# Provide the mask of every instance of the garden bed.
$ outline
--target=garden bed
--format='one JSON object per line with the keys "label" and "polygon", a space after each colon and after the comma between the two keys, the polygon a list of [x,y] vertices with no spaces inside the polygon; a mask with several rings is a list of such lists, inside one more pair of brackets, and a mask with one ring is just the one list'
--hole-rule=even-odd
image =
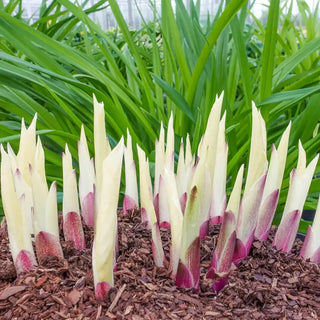
{"label": "garden bed", "polygon": [[[140,221],[140,213],[134,212],[126,217],[119,213],[119,250],[115,275],[115,286],[110,292],[109,301],[101,304],[95,300],[91,262],[91,249],[80,251],[73,249],[69,243],[62,241],[65,260],[61,262],[49,257],[40,266],[28,273],[20,275],[17,279],[9,250],[7,233],[4,222],[0,230],[1,245],[0,250],[0,319],[30,319],[34,320],[59,319],[231,319],[320,319],[320,269],[318,265],[304,261],[297,256],[302,244],[300,240],[296,240],[292,254],[287,255],[272,248],[270,239],[264,243],[254,242],[250,256],[240,263],[239,267],[231,272],[229,284],[218,294],[211,291],[209,281],[204,278],[209,265],[218,232],[218,227],[212,228],[210,235],[201,242],[201,273],[200,290],[197,294],[189,290],[179,289],[175,287],[167,268],[159,269],[154,266],[151,250],[151,236]],[[169,231],[162,230],[163,242],[167,257],[169,252]],[[85,229],[88,248],[92,246],[93,230]]]}

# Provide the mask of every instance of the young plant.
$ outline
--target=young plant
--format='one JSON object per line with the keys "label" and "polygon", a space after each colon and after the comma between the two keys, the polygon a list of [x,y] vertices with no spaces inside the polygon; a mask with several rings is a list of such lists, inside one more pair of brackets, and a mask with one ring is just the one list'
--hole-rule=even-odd
{"label": "young plant", "polygon": [[160,233],[159,226],[157,220],[155,211],[153,203],[153,197],[151,181],[149,170],[149,165],[148,160],[145,156],[145,152],[138,146],[137,146],[139,162],[140,186],[140,191],[141,211],[142,221],[147,222],[147,227],[151,230],[152,234],[152,251],[155,264],[159,267],[163,266],[164,259],[164,255]]}
{"label": "young plant", "polygon": [[216,157],[214,170],[213,177],[210,212],[209,213],[211,224],[216,224],[221,222],[226,206],[227,197],[226,194],[226,188],[227,166],[228,150],[228,146],[225,140],[225,122],[226,114],[225,112],[219,124],[216,146]]}
{"label": "young plant", "polygon": [[8,229],[10,248],[17,274],[30,270],[37,265],[32,245],[31,236],[29,232],[27,220],[28,216],[21,210],[24,205],[24,195],[18,198],[15,189],[14,178],[13,178],[11,162],[10,158],[1,144],[1,195],[3,208],[6,218]]}
{"label": "young plant", "polygon": [[170,269],[172,273],[172,278],[176,279],[176,275],[178,267],[180,253],[182,233],[183,223],[183,214],[179,198],[177,189],[175,176],[173,171],[165,169],[163,181],[164,183],[164,188],[166,191],[170,219],[171,231],[170,259]]}
{"label": "young plant", "polygon": [[224,213],[221,227],[216,248],[214,252],[210,268],[206,276],[209,279],[213,279],[212,289],[215,291],[219,291],[224,288],[228,281],[228,276],[232,266],[232,264],[236,242],[236,222],[238,217],[240,202],[244,166],[242,165],[239,170],[232,192],[229,199],[228,205]]}
{"label": "young plant", "polygon": [[306,259],[310,259],[310,261],[315,263],[320,264],[320,199],[319,197],[317,208],[312,226],[308,226],[308,228],[306,236],[304,240],[300,255],[301,256]]}
{"label": "young plant", "polygon": [[266,152],[266,143],[267,145],[265,123],[260,113],[253,103],[252,106],[252,125],[251,144],[247,177],[244,192],[240,206],[236,230],[237,239],[234,257],[234,262],[237,263],[248,255],[251,247],[258,216],[257,213],[259,209],[266,178],[267,161]]}
{"label": "young plant", "polygon": [[176,285],[180,287],[191,288],[198,290],[199,288],[200,274],[200,219],[201,201],[204,185],[204,178],[206,163],[206,158],[207,154],[205,154],[203,159],[200,158],[195,170],[191,185],[191,188],[189,193],[187,199],[183,222],[183,226],[181,243],[180,256],[176,278]]}
{"label": "young plant", "polygon": [[186,205],[188,190],[189,185],[192,178],[194,162],[194,157],[192,156],[190,140],[187,134],[186,141],[186,149],[184,153],[184,144],[182,139],[181,142],[179,155],[177,167],[176,182],[177,190],[182,212],[184,213]]}
{"label": "young plant", "polygon": [[33,168],[30,164],[30,172],[33,201],[33,221],[36,251],[39,263],[47,255],[55,256],[62,260],[63,254],[59,238],[58,216],[57,203],[56,182],[53,182],[48,192],[48,188],[45,173],[45,164],[44,153],[40,139],[39,137],[38,140],[35,156],[35,165]]}
{"label": "young plant", "polygon": [[272,149],[271,157],[262,198],[260,207],[258,213],[258,217],[257,224],[254,235],[256,239],[261,240],[266,240],[268,236],[278,202],[281,185],[284,172],[287,154],[289,137],[291,125],[291,122],[283,134],[279,144],[278,149],[277,150],[273,144]]}
{"label": "young plant", "polygon": [[136,167],[135,163],[133,159],[132,142],[131,136],[128,129],[127,132],[127,145],[124,152],[125,169],[125,173],[126,185],[125,194],[123,204],[123,211],[125,215],[128,210],[132,210],[138,208],[138,191],[137,182]]}
{"label": "young plant", "polygon": [[72,166],[72,158],[69,150],[67,144],[65,147],[65,151],[62,155],[63,179],[63,229],[65,240],[72,241],[75,248],[78,249],[84,249],[86,245],[85,244],[85,240],[80,214],[78,199],[77,183],[76,176],[76,172]]}
{"label": "young plant", "polygon": [[106,135],[105,121],[105,117],[104,104],[97,101],[95,96],[93,96],[94,110],[94,142],[95,162],[96,184],[96,191],[99,192],[99,189],[102,182],[102,176],[103,178],[102,172],[103,162],[104,160],[110,152],[111,148],[110,147],[109,141]]}
{"label": "young plant", "polygon": [[302,212],[314,171],[318,162],[319,154],[306,166],[306,154],[300,141],[299,142],[299,152],[297,168],[292,170],[290,176],[290,182],[289,189],[285,206],[281,221],[276,233],[273,244],[279,250],[290,253],[297,233]]}
{"label": "young plant", "polygon": [[81,214],[85,223],[89,226],[94,227],[94,205],[96,180],[95,175],[93,159],[90,159],[90,156],[84,129],[83,124],[81,127],[80,141],[79,139],[78,144],[79,171],[79,195],[81,207]]}
{"label": "young plant", "polygon": [[158,162],[157,164],[160,164],[160,175],[159,180],[158,203],[158,222],[161,227],[165,227],[170,229],[170,218],[167,198],[166,194],[166,190],[164,188],[163,178],[164,170],[169,170],[173,172],[174,170],[174,159],[173,161],[174,153],[174,141],[173,118],[173,114],[171,114],[168,124],[168,127],[166,145],[164,156],[164,162],[162,165]]}
{"label": "young plant", "polygon": [[121,139],[117,146],[110,152],[103,162],[101,187],[99,193],[97,193],[96,210],[97,211],[92,256],[92,262],[95,290],[95,295],[98,300],[105,300],[110,289],[113,285],[113,272],[114,264],[115,244],[117,225],[117,212],[121,173],[124,148],[123,138]]}

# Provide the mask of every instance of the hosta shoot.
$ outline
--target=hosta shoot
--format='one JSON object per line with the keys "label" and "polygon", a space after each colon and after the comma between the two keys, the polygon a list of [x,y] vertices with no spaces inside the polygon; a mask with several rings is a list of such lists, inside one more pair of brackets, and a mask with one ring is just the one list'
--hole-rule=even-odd
{"label": "hosta shoot", "polygon": [[45,255],[51,255],[59,258],[63,258],[62,248],[61,247],[59,237],[58,218],[57,201],[56,182],[53,182],[49,191],[47,185],[45,173],[45,166],[44,153],[40,139],[38,138],[35,157],[35,165],[33,168],[30,164],[30,172],[33,201],[33,220],[35,240],[36,250],[38,259],[40,262]]}
{"label": "hosta shoot", "polygon": [[299,142],[299,152],[297,168],[292,170],[290,177],[290,182],[289,189],[285,206],[281,221],[276,233],[273,243],[277,249],[285,252],[290,253],[298,230],[300,220],[304,205],[316,166],[318,161],[319,155],[318,155],[310,162],[308,166],[306,164],[306,153],[300,141]]}
{"label": "hosta shoot", "polygon": [[132,210],[138,208],[138,189],[137,182],[136,167],[135,162],[133,158],[132,143],[132,139],[128,129],[127,132],[127,145],[124,152],[125,172],[125,176],[126,184],[125,194],[123,204],[123,211],[125,215],[128,210]]}
{"label": "hosta shoot", "polygon": [[221,227],[216,248],[214,252],[210,268],[207,274],[207,278],[213,279],[212,287],[214,291],[220,291],[228,283],[228,275],[232,266],[232,264],[236,242],[236,222],[238,217],[240,202],[244,166],[242,165],[239,170],[232,192],[229,199],[228,205],[224,213]]}
{"label": "hosta shoot", "polygon": [[265,185],[261,202],[260,207],[258,213],[258,218],[257,225],[255,231],[255,238],[261,240],[267,239],[278,202],[281,185],[284,172],[287,154],[291,122],[288,127],[283,134],[279,144],[278,149],[277,150],[273,144],[272,148],[272,152]]}
{"label": "hosta shoot", "polygon": [[234,258],[234,262],[237,263],[248,255],[250,250],[253,239],[258,216],[257,213],[259,209],[266,178],[267,161],[266,152],[266,130],[265,123],[260,113],[253,103],[252,106],[252,125],[251,144],[247,177],[244,192],[240,206],[236,230],[237,239]]}
{"label": "hosta shoot", "polygon": [[151,230],[152,236],[152,250],[154,261],[157,266],[162,267],[164,259],[164,255],[160,233],[159,227],[153,203],[153,196],[151,180],[149,170],[149,166],[148,159],[146,159],[145,152],[138,146],[137,146],[139,162],[140,193],[141,209],[141,213],[142,221],[147,222],[147,227]]}
{"label": "hosta shoot", "polygon": [[93,159],[90,159],[90,155],[89,152],[86,138],[84,128],[85,127],[81,126],[81,130],[80,139],[78,142],[79,173],[79,195],[81,207],[81,214],[85,223],[89,226],[94,227],[94,207],[95,189],[96,181],[94,167]]}
{"label": "hosta shoot", "polygon": [[77,185],[76,172],[72,166],[72,158],[69,150],[66,144],[65,151],[62,155],[63,179],[63,229],[65,240],[71,241],[76,249],[85,249],[85,241],[80,214]]}
{"label": "hosta shoot", "polygon": [[103,162],[102,171],[102,182],[100,190],[97,194],[96,209],[97,210],[92,258],[92,263],[96,298],[103,301],[106,297],[108,292],[113,285],[113,275],[116,233],[117,227],[117,212],[121,173],[124,148],[123,138],[121,139],[117,146],[110,152]]}
{"label": "hosta shoot", "polygon": [[28,216],[22,212],[22,208],[24,205],[24,195],[18,198],[15,190],[14,179],[13,177],[10,158],[1,144],[1,195],[3,208],[6,218],[8,229],[10,248],[17,274],[30,270],[37,265],[33,249],[32,242],[27,223]]}
{"label": "hosta shoot", "polygon": [[307,234],[306,235],[300,254],[303,258],[308,259],[312,262],[320,264],[320,198],[319,198],[317,207],[312,226],[308,226]]}

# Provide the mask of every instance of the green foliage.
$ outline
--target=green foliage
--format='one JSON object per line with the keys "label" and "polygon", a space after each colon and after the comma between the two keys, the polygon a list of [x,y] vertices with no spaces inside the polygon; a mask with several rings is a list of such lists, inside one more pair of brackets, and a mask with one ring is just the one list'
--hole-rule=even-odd
{"label": "green foliage", "polygon": [[[320,110],[317,106],[320,88],[320,66],[318,57],[320,46],[319,23],[316,9],[313,13],[304,1],[298,1],[301,20],[292,15],[292,1],[287,13],[280,9],[280,0],[270,0],[266,26],[254,16],[245,0],[222,1],[216,16],[201,21],[199,13],[199,3],[190,2],[190,8],[186,8],[182,0],[176,0],[176,7],[172,8],[171,1],[162,1],[161,13],[154,10],[154,21],[146,22],[140,30],[130,30],[115,0],[102,0],[90,8],[84,10],[76,1],[64,0],[54,0],[47,6],[44,0],[39,19],[32,24],[22,20],[21,0],[12,0],[5,6],[2,0],[0,6],[0,136],[1,142],[10,141],[17,151],[21,117],[29,123],[36,111],[38,115],[38,127],[46,148],[47,172],[52,179],[61,179],[61,153],[67,141],[73,157],[77,158],[76,142],[79,138],[80,124],[84,123],[89,140],[93,138],[92,115],[92,93],[106,105],[107,133],[113,146],[125,133],[128,126],[134,143],[138,143],[150,156],[162,121],[166,127],[171,111],[175,117],[174,126],[176,137],[185,137],[189,132],[194,152],[204,131],[209,112],[217,94],[223,91],[225,96],[223,108],[227,111],[226,130],[229,147],[229,187],[233,184],[239,165],[247,162],[251,125],[251,100],[262,110],[268,131],[268,147],[279,141],[281,133],[291,120],[293,125],[285,176],[278,211],[282,211],[288,186],[289,172],[297,163],[297,141],[301,138],[310,161],[320,148],[319,133],[314,131],[318,123]],[[90,13],[107,8],[111,8],[119,27],[114,30],[105,31],[90,19]],[[319,179],[315,179],[312,185],[314,191],[305,206],[315,208],[315,198],[319,191]],[[89,143],[89,149],[93,151],[93,145]]]}

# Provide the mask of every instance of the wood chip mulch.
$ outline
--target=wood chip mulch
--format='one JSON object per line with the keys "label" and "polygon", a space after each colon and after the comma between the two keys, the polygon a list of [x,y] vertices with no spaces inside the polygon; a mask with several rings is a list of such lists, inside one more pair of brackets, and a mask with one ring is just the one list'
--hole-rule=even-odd
{"label": "wood chip mulch", "polygon": [[[111,319],[244,319],[320,319],[320,266],[297,258],[302,243],[297,239],[292,254],[288,255],[276,251],[271,245],[272,236],[264,243],[254,242],[250,256],[240,263],[238,268],[232,271],[228,285],[218,294],[211,291],[210,284],[204,277],[209,266],[218,233],[219,227],[212,228],[210,235],[203,240],[201,246],[201,285],[200,292],[176,288],[168,270],[168,262],[165,268],[161,269],[155,267],[152,259],[150,234],[141,223],[139,211],[125,216],[119,213],[119,222],[117,270],[115,274],[115,286],[110,292],[107,302],[101,304],[95,301],[91,263],[92,230],[85,228],[88,249],[81,251],[73,249],[70,244],[61,240],[64,252],[65,260],[61,261],[48,257],[40,266],[28,273],[16,276],[9,249],[7,232],[4,222],[0,230],[0,319],[30,319],[35,320],[56,319],[102,320]],[[169,254],[170,233],[166,230],[161,230],[167,258]]]}

